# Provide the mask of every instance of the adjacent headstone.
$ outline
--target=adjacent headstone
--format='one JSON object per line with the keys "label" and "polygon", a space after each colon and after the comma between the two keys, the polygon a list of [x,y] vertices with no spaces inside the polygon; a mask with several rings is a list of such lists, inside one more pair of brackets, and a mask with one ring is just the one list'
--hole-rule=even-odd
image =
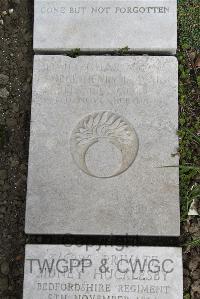
{"label": "adjacent headstone", "polygon": [[74,59],[64,56],[35,56],[34,68],[32,110],[26,221],[26,232],[32,234],[62,234],[127,235],[179,236],[179,174],[177,148],[178,144],[177,129],[178,125],[177,72],[177,62],[175,57],[151,57],[147,56],[133,57],[99,56],[81,57]]}
{"label": "adjacent headstone", "polygon": [[177,46],[177,0],[108,0],[104,1],[90,0],[35,0],[34,29],[34,47],[35,51],[51,51],[60,52],[69,51],[79,47],[81,51],[92,52],[106,52],[119,50],[121,48],[128,47],[130,51],[139,52],[159,52],[175,54]]}
{"label": "adjacent headstone", "polygon": [[23,299],[101,299],[129,299],[133,298],[138,299],[183,299],[183,291],[182,254],[180,248],[148,247],[122,247],[88,246],[82,245],[77,246],[49,245],[28,245],[26,248],[24,286],[24,292]]}

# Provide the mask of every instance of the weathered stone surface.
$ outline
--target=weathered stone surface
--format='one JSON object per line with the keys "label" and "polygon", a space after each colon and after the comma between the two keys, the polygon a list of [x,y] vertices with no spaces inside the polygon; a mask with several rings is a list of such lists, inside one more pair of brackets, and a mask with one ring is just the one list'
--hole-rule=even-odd
{"label": "weathered stone surface", "polygon": [[162,235],[179,235],[179,184],[178,167],[165,167],[169,166],[178,166],[178,158],[176,154],[178,145],[178,138],[176,134],[178,123],[177,76],[177,60],[173,57],[126,57],[104,56],[98,57],[92,56],[73,59],[67,56],[35,56],[34,68],[32,113],[27,201],[26,226],[26,233],[43,234],[73,234]]}
{"label": "weathered stone surface", "polygon": [[102,52],[115,51],[121,48],[128,47],[131,51],[142,52],[162,52],[175,54],[177,46],[177,15],[176,0],[108,0],[104,1],[90,0],[81,0],[77,1],[71,0],[59,0],[55,1],[51,0],[46,1],[42,0],[35,0],[34,42],[34,49],[37,51],[64,51],[79,48],[83,51],[89,51]]}
{"label": "weathered stone surface", "polygon": [[59,299],[64,298],[82,299],[93,298],[103,299],[110,298],[126,299],[133,298],[142,299],[146,298],[151,299],[183,299],[182,262],[181,248],[147,247],[141,247],[89,246],[89,247],[82,245],[77,246],[47,245],[27,245],[26,250],[24,288],[24,294],[23,299],[44,299],[55,298]]}

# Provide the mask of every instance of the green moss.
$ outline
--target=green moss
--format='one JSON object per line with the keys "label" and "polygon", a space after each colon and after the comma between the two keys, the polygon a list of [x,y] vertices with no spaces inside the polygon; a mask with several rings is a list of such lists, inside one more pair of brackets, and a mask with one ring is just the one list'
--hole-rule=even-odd
{"label": "green moss", "polygon": [[69,56],[73,58],[75,58],[79,56],[80,56],[80,49],[78,48],[74,48],[76,49],[73,49],[67,53],[67,56]]}
{"label": "green moss", "polygon": [[197,84],[200,89],[200,75],[198,75],[197,78]]}
{"label": "green moss", "polygon": [[129,52],[129,47],[127,46],[123,48],[122,48],[117,51],[117,55],[127,55]]}

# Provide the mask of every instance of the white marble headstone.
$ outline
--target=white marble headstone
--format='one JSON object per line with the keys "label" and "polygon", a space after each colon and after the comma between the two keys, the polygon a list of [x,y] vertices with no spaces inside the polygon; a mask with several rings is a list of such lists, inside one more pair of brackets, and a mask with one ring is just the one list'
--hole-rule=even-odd
{"label": "white marble headstone", "polygon": [[29,165],[27,199],[26,224],[26,232],[32,234],[57,234],[130,235],[179,236],[179,175],[177,150],[178,144],[177,129],[178,125],[177,72],[177,62],[175,57],[150,57],[146,56],[132,57],[100,56],[80,57],[74,59],[64,56],[35,56],[34,66]]}
{"label": "white marble headstone", "polygon": [[183,299],[183,291],[182,254],[180,248],[146,247],[87,246],[83,245],[76,246],[50,245],[27,245],[26,249],[24,279],[24,288],[23,299]]}
{"label": "white marble headstone", "polygon": [[51,51],[60,52],[69,51],[79,47],[81,51],[102,52],[116,51],[127,46],[131,51],[140,52],[159,52],[175,54],[177,46],[177,0],[103,0],[105,1],[89,0],[35,0],[34,27],[34,47],[35,51]]}

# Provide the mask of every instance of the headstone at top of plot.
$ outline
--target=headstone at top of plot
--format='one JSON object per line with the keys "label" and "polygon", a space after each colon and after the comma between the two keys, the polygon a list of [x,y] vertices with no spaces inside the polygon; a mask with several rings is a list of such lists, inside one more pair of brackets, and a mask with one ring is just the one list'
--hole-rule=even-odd
{"label": "headstone at top of plot", "polygon": [[177,130],[178,126],[178,107],[177,90],[178,80],[177,61],[175,57],[141,56],[81,56],[75,59],[60,55],[36,55],[34,65],[32,111],[29,156],[29,164],[26,223],[26,232],[33,234],[48,234],[127,235],[136,235],[175,236],[179,235],[179,164],[177,152],[178,146]]}
{"label": "headstone at top of plot", "polygon": [[183,283],[182,254],[180,248],[162,247],[134,247],[112,246],[60,245],[28,245],[26,248],[24,278],[24,286],[23,299],[118,299],[183,299]]}
{"label": "headstone at top of plot", "polygon": [[92,0],[35,0],[34,29],[34,49],[37,53],[39,51],[63,52],[72,50],[77,48],[84,52],[112,52],[124,48],[129,48],[129,51],[145,53],[152,52],[171,54],[175,54],[177,46],[177,0],[106,0],[102,1]]}

